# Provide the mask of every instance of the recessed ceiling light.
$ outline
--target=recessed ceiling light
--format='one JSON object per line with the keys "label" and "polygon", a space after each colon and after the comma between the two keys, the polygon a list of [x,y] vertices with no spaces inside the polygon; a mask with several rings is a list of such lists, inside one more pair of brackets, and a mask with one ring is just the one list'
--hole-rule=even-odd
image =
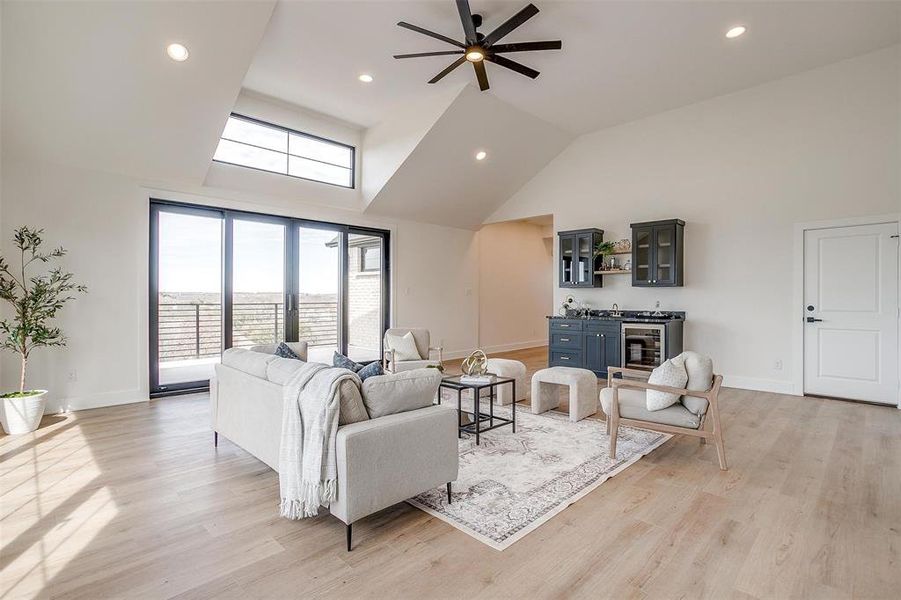
{"label": "recessed ceiling light", "polygon": [[166,50],[169,57],[178,62],[182,62],[188,59],[189,55],[188,49],[183,45],[179,43],[172,43],[167,46]]}
{"label": "recessed ceiling light", "polygon": [[373,77],[371,75],[367,74],[363,74],[359,75],[358,80],[365,83],[370,83],[373,81]]}
{"label": "recessed ceiling light", "polygon": [[738,37],[742,35],[747,31],[746,27],[742,26],[735,26],[727,31],[725,35],[727,39],[733,39]]}
{"label": "recessed ceiling light", "polygon": [[484,58],[484,53],[479,47],[473,47],[468,49],[465,55],[466,60],[473,62],[481,62]]}
{"label": "recessed ceiling light", "polygon": [[487,157],[487,153],[484,151],[478,151],[475,155],[475,159],[480,161],[485,159]]}

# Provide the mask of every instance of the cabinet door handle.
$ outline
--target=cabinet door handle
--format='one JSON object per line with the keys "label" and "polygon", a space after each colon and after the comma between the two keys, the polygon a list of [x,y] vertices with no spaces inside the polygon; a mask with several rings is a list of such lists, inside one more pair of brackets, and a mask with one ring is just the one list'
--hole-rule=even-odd
{"label": "cabinet door handle", "polygon": [[567,356],[560,356],[561,360],[567,360],[567,361],[571,359]]}
{"label": "cabinet door handle", "polygon": [[561,324],[560,327],[563,328],[568,328],[571,326],[567,324]]}
{"label": "cabinet door handle", "polygon": [[567,342],[570,341],[570,338],[561,338],[559,339],[563,342]]}

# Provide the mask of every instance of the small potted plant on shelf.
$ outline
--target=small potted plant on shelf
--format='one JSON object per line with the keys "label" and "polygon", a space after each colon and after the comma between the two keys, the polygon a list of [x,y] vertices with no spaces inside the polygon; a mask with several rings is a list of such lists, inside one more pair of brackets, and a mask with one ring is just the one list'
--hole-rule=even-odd
{"label": "small potted plant on shelf", "polygon": [[41,251],[43,230],[24,226],[15,230],[13,238],[20,260],[13,265],[0,255],[0,298],[12,306],[13,318],[0,320],[0,348],[9,349],[19,354],[21,363],[19,391],[0,395],[0,421],[5,432],[9,434],[28,433],[37,429],[43,415],[47,390],[38,389],[26,390],[25,385],[28,360],[33,350],[40,347],[66,346],[66,338],[58,327],[51,326],[50,322],[67,302],[74,299],[73,293],[84,293],[88,288],[72,281],[74,275],[56,267],[43,274],[29,274],[29,268],[36,263],[46,264],[65,255],[66,251],[61,246],[46,253]]}
{"label": "small potted plant on shelf", "polygon": [[600,270],[604,270],[607,268],[604,262],[604,256],[613,253],[615,250],[615,244],[609,241],[597,243],[594,250],[595,259],[597,265],[599,263]]}

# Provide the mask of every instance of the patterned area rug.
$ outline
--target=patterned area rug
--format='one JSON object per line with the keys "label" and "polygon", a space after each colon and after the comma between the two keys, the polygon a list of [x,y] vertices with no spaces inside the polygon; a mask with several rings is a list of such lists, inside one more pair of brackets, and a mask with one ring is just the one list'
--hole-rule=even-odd
{"label": "patterned area rug", "polygon": [[[566,414],[551,412],[533,416],[527,407],[517,406],[517,430],[514,435],[508,425],[481,435],[479,447],[475,445],[474,435],[466,435],[459,441],[460,459],[459,479],[453,485],[453,503],[448,505],[444,486],[428,491],[407,502],[439,518],[497,550],[503,550],[669,439],[671,435],[620,426],[616,460],[609,457],[609,441],[604,422],[591,418],[571,424]],[[510,408],[495,406],[495,414],[509,418]],[[484,402],[482,411],[488,411]]]}

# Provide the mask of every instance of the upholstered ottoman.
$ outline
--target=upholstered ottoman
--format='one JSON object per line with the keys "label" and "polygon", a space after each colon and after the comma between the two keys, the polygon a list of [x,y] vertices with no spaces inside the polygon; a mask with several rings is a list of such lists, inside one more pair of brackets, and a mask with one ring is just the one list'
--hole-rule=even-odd
{"label": "upholstered ottoman", "polygon": [[536,415],[558,407],[559,401],[557,386],[567,386],[569,390],[569,412],[570,420],[574,422],[596,413],[598,408],[597,378],[592,371],[578,368],[556,366],[540,370],[533,375],[531,383],[531,412]]}
{"label": "upholstered ottoman", "polygon": [[[508,405],[527,398],[529,391],[528,382],[526,376],[526,366],[521,362],[516,360],[497,358],[488,358],[487,365],[488,372],[504,378],[515,378],[516,398],[512,397],[512,390],[509,384],[501,385],[496,388],[496,398],[499,405]],[[486,397],[490,395],[490,390],[482,390],[482,397]]]}

